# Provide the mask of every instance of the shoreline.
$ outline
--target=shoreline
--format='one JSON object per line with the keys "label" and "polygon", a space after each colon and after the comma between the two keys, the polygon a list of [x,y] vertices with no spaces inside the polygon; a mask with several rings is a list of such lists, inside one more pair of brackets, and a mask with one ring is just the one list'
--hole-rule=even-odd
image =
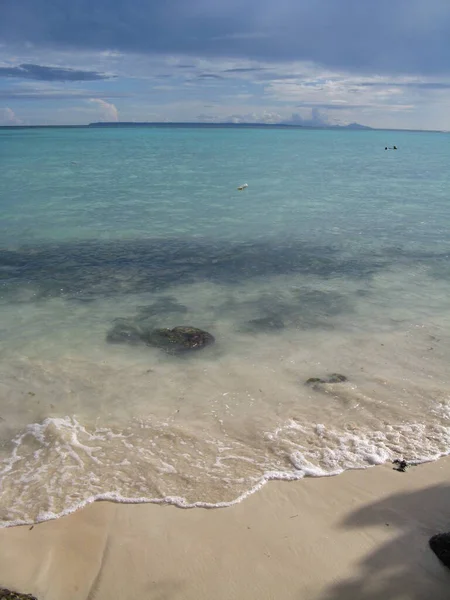
{"label": "shoreline", "polygon": [[404,460],[386,460],[385,462],[369,466],[351,467],[347,469],[316,475],[301,474],[297,476],[293,474],[280,472],[266,474],[253,486],[233,500],[214,503],[203,501],[188,502],[183,496],[168,496],[160,498],[132,497],[123,497],[114,492],[108,492],[87,498],[61,513],[42,513],[37,520],[20,520],[8,522],[0,522],[0,530],[21,527],[35,526],[65,518],[86,509],[93,504],[100,502],[108,502],[120,505],[139,505],[172,506],[181,510],[219,510],[231,508],[244,502],[252,496],[261,492],[268,484],[277,483],[287,483],[300,482],[307,479],[336,478],[348,472],[370,470],[381,467],[386,469],[391,466],[393,470],[404,473],[412,468],[436,462],[446,458],[450,459],[450,455],[446,453],[436,458],[427,458],[409,462]]}
{"label": "shoreline", "polygon": [[176,506],[148,504],[119,504],[100,500],[70,515],[33,526],[17,526],[0,530],[0,586],[22,593],[32,593],[40,600],[172,599],[195,600],[255,599],[306,600],[412,600],[449,598],[450,571],[443,567],[427,545],[431,535],[450,530],[450,456],[435,461],[409,468],[406,472],[398,472],[387,464],[368,469],[347,471],[336,477],[307,478],[293,482],[272,481],[240,503],[220,510],[178,510]]}

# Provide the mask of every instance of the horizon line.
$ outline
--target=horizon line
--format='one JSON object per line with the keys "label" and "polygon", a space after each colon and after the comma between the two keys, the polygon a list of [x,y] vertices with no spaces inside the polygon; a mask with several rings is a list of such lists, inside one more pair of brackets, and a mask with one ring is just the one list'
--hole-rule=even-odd
{"label": "horizon line", "polygon": [[45,128],[76,128],[81,129],[109,127],[178,127],[231,128],[282,128],[303,129],[328,130],[343,129],[349,131],[393,131],[416,132],[445,133],[450,133],[448,130],[430,129],[386,128],[373,127],[362,125],[358,123],[353,123],[346,125],[311,125],[291,123],[258,123],[244,122],[240,123],[226,122],[166,121],[158,121],[154,122],[148,121],[98,121],[85,124],[39,124],[35,125],[23,124],[18,124],[0,125],[0,129],[22,129]]}

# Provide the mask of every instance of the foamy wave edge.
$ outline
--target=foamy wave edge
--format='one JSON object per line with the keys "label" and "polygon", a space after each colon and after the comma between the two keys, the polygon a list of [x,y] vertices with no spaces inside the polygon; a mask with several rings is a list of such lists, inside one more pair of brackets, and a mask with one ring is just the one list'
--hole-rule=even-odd
{"label": "foamy wave edge", "polygon": [[[298,481],[306,477],[333,477],[348,471],[354,471],[370,469],[388,463],[389,459],[375,464],[353,467],[327,472],[320,469],[304,470],[295,473],[273,472],[268,472],[263,475],[258,483],[232,501],[226,502],[210,503],[201,501],[189,503],[182,497],[170,496],[162,498],[147,498],[143,497],[129,498],[113,492],[107,492],[92,496],[64,510],[57,514],[50,512],[41,513],[36,520],[17,520],[0,523],[0,528],[8,528],[18,526],[32,525],[58,519],[72,514],[97,501],[107,501],[122,504],[145,504],[172,505],[182,509],[193,509],[197,508],[210,509],[226,508],[238,504],[260,490],[270,481]],[[450,449],[448,452],[440,453],[432,457],[419,458],[414,460],[414,466],[434,462],[450,454]]]}

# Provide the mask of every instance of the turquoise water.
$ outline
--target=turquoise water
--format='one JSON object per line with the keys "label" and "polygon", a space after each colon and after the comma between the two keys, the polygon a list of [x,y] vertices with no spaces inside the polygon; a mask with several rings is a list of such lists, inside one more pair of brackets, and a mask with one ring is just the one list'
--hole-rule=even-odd
{"label": "turquoise water", "polygon": [[[214,241],[284,240],[288,237],[310,243],[347,245],[349,236],[366,236],[366,243],[378,249],[400,244],[409,248],[425,248],[446,242],[447,199],[449,139],[447,135],[431,133],[409,133],[276,130],[189,130],[174,129],[69,130],[65,129],[0,132],[0,148],[2,164],[2,239],[4,244],[67,242],[91,239],[96,241],[174,238],[178,241],[197,239]],[[385,139],[395,138],[401,150],[384,152]],[[250,190],[236,195],[236,186],[248,182]]]}
{"label": "turquoise water", "polygon": [[[433,459],[450,451],[448,360],[450,356],[449,183],[450,137],[439,133],[323,131],[319,130],[134,128],[130,129],[72,129],[0,130],[0,301],[1,305],[0,430],[3,485],[0,500],[0,517],[5,524],[52,518],[98,497],[143,501],[164,500],[181,504],[229,504],[270,479],[330,474],[403,456],[409,460]],[[150,328],[190,325],[212,332],[217,343],[191,356],[173,357],[148,346],[108,343],[108,334],[119,322]],[[324,377],[331,372],[344,373],[349,381],[312,388],[303,384],[310,377]],[[384,151],[395,143],[398,151]]]}

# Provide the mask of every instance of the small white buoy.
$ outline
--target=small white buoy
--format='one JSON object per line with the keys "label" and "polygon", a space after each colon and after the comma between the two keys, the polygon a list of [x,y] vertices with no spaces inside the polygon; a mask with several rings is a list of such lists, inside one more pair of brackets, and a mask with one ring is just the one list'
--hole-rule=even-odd
{"label": "small white buoy", "polygon": [[248,187],[248,184],[246,183],[242,185],[237,188],[237,190],[241,191]]}

